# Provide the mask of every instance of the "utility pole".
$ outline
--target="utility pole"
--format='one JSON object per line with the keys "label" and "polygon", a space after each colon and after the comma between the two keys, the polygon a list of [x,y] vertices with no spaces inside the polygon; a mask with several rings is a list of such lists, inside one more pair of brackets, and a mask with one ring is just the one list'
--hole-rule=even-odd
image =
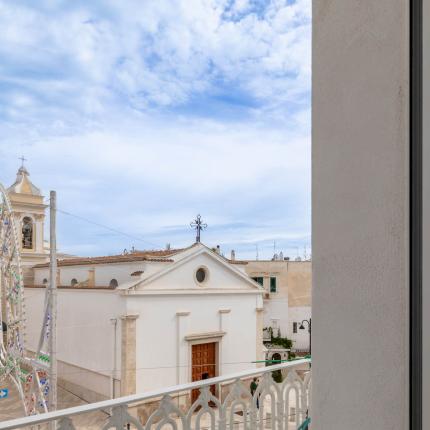
{"label": "utility pole", "polygon": [[[56,240],[56,192],[51,190],[50,195],[50,258],[49,311],[49,355],[50,359],[49,378],[49,391],[48,395],[49,411],[55,411],[57,408],[57,344],[56,331],[57,309],[57,287],[56,283],[57,279],[57,263]],[[56,426],[56,422],[52,420],[50,430],[55,430]]]}

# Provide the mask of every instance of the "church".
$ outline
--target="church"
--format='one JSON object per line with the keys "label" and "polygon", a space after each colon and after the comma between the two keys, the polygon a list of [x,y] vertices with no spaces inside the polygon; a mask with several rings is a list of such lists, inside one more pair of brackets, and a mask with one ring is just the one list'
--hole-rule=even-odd
{"label": "church", "polygon": [[[227,259],[216,249],[211,249],[198,241],[182,249],[136,251],[110,256],[58,258],[56,278],[58,288],[57,325],[57,349],[59,385],[90,402],[151,390],[245,370],[253,367],[263,354],[263,288],[246,274],[244,262]],[[7,190],[15,213],[15,220],[20,239],[23,264],[25,269],[26,344],[28,351],[35,351],[42,322],[45,289],[49,282],[48,248],[43,239],[46,206],[41,192],[30,180],[28,170],[23,165],[18,171],[16,182]]]}

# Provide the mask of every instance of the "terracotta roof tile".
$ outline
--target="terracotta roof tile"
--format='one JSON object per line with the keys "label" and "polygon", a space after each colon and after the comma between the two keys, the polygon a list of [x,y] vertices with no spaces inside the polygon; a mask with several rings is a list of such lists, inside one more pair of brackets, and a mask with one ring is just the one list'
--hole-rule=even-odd
{"label": "terracotta roof tile", "polygon": [[[170,250],[168,251],[142,251],[125,254],[109,256],[89,257],[85,257],[69,258],[61,260],[58,260],[57,265],[60,267],[67,266],[100,264],[130,262],[140,261],[173,262],[173,260],[166,257],[170,257],[183,250]],[[49,267],[49,263],[44,263],[33,266],[37,268]]]}

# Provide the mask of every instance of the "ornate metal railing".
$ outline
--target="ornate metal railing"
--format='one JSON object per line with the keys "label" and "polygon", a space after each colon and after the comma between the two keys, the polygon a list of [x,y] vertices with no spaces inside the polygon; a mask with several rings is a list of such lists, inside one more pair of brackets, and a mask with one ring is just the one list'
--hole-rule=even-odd
{"label": "ornate metal railing", "polygon": [[[209,429],[214,430],[231,430],[235,429],[252,430],[256,429],[289,430],[306,428],[310,412],[310,397],[311,379],[310,360],[303,359],[275,365],[167,388],[162,390],[133,395],[9,421],[0,422],[0,430],[25,429],[39,429],[52,428],[52,422],[56,422],[57,430],[72,430],[82,428],[107,430],[112,428],[117,429],[160,430],[164,427],[173,430]],[[257,388],[251,396],[250,383],[254,377],[258,377]],[[94,412],[99,412],[99,419],[94,418]],[[189,400],[197,396],[193,403]]]}

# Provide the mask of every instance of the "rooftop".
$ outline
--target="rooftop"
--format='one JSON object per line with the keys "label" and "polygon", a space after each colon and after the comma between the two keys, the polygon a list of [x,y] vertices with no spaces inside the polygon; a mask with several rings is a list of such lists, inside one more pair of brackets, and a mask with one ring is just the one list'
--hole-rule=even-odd
{"label": "rooftop", "polygon": [[30,181],[29,176],[30,175],[26,168],[22,165],[18,170],[15,183],[8,188],[8,192],[13,193],[21,194],[25,194],[37,196],[41,196],[41,192],[39,188],[38,188]]}

